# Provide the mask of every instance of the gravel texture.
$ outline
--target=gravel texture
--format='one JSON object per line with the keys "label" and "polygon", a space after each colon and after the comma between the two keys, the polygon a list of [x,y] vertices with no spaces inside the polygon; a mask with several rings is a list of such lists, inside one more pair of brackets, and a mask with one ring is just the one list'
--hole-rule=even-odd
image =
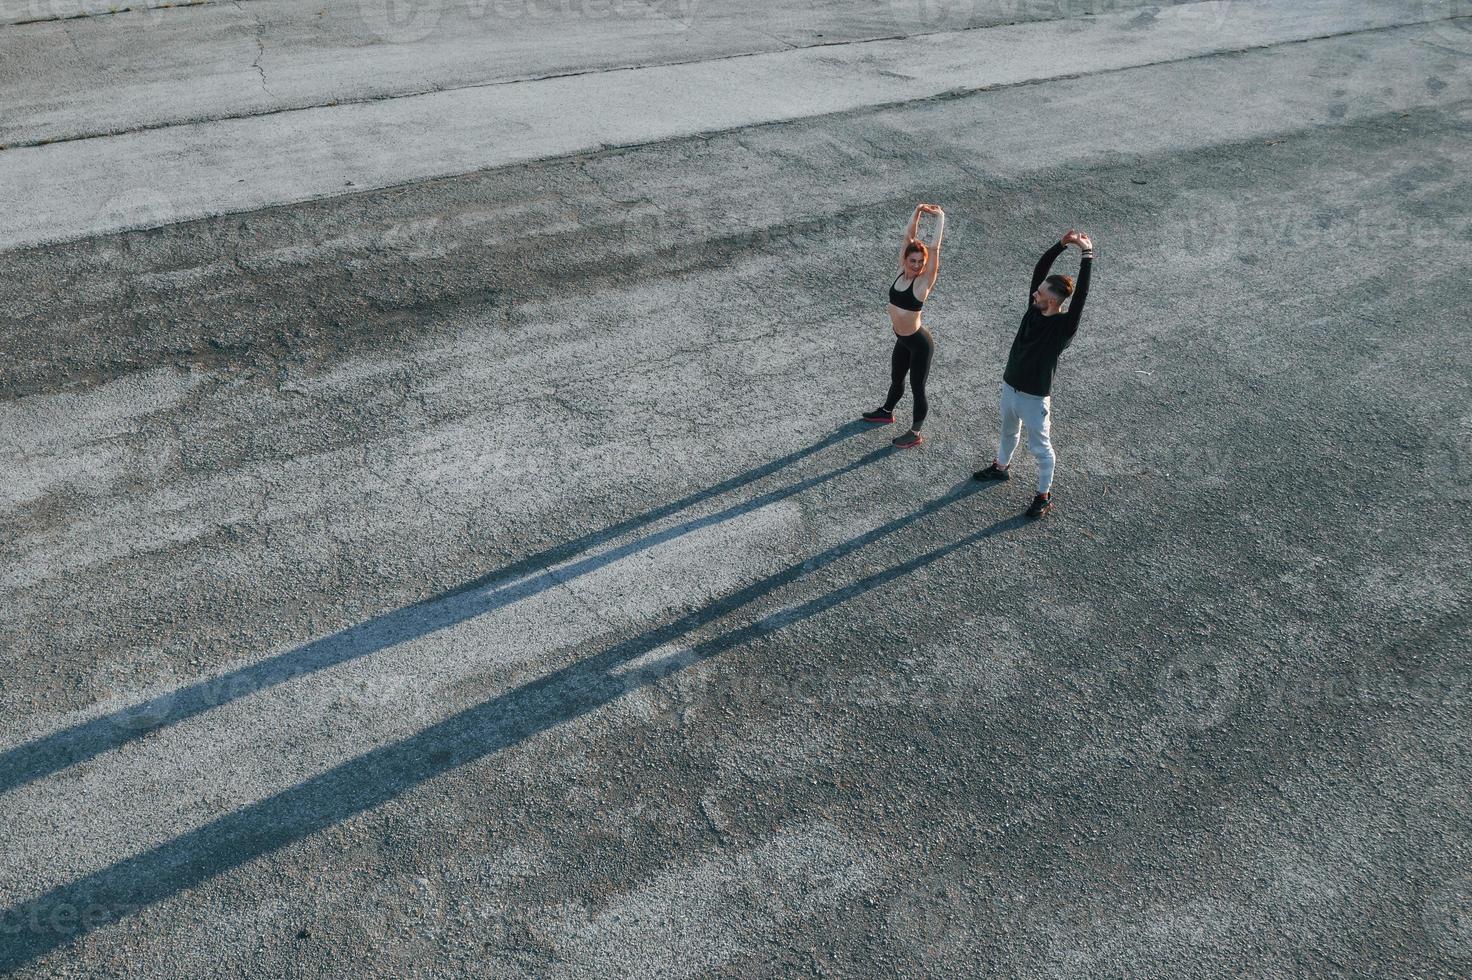
{"label": "gravel texture", "polygon": [[[678,140],[0,255],[0,466],[0,683],[1,972],[40,977],[1460,976],[1472,969],[1468,613],[1472,374],[1467,342],[1469,84],[1464,36],[1439,24],[1372,32]],[[968,481],[994,447],[998,377],[1037,253],[1073,224],[1098,243],[1094,293],[1055,390],[1056,510],[1029,524],[1031,459],[1001,487]],[[939,201],[951,216],[940,283],[924,314],[938,341],[927,446],[902,453],[852,419],[883,396],[890,339],[882,302],[903,221],[916,200]]]}

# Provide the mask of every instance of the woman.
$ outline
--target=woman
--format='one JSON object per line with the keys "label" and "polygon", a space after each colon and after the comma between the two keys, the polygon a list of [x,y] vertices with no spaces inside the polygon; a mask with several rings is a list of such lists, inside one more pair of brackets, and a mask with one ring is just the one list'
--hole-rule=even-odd
{"label": "woman", "polygon": [[[934,349],[933,336],[921,323],[921,310],[936,282],[945,222],[944,211],[934,204],[919,204],[906,230],[900,258],[899,274],[888,292],[888,311],[896,338],[891,360],[891,384],[884,406],[861,416],[865,421],[880,424],[893,423],[893,410],[904,393],[905,375],[909,374],[914,397],[912,428],[892,441],[899,448],[915,447],[924,442],[921,430],[928,411],[926,381]],[[929,249],[917,236],[922,215],[929,213],[938,217],[933,250]]]}

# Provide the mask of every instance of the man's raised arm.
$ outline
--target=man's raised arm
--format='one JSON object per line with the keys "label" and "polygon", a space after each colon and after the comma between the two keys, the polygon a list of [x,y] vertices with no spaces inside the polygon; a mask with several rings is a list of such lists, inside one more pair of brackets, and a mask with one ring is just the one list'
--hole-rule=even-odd
{"label": "man's raised arm", "polygon": [[1081,254],[1079,271],[1068,311],[1075,330],[1087,298],[1091,276],[1092,261],[1094,253],[1091,239],[1087,234],[1078,233],[1072,242],[1080,248]]}
{"label": "man's raised arm", "polygon": [[[1028,291],[1029,301],[1049,273],[1054,262],[1066,249],[1066,240],[1060,240],[1042,255],[1035,267],[1031,284]],[[1074,234],[1070,229],[1069,234]]]}

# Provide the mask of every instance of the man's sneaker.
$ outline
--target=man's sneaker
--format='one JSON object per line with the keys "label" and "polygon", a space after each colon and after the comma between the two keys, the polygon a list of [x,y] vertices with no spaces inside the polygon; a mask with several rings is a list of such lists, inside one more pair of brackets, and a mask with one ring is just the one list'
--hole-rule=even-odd
{"label": "man's sneaker", "polygon": [[911,431],[892,440],[892,444],[898,448],[909,448],[918,446],[924,442],[923,436],[919,433]]}
{"label": "man's sneaker", "polygon": [[893,412],[882,408],[865,413],[860,417],[866,422],[880,424],[886,424],[893,423],[895,419]]}
{"label": "man's sneaker", "polygon": [[995,461],[988,466],[973,473],[973,479],[979,481],[1005,481],[1010,479],[1010,473],[1005,469],[999,468]]}
{"label": "man's sneaker", "polygon": [[1052,507],[1051,494],[1037,494],[1027,512],[1027,517],[1035,519],[1042,518],[1048,514]]}

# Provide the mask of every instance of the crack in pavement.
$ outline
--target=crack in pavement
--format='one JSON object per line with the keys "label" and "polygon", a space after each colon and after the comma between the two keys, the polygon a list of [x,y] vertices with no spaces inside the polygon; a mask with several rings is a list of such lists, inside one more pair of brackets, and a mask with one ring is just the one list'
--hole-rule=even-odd
{"label": "crack in pavement", "polygon": [[[262,89],[272,98],[277,98],[270,90],[264,69],[261,63],[265,53],[265,21],[256,13],[251,10],[250,15],[255,25],[255,38],[257,49],[257,55],[251,66],[259,75]],[[247,13],[241,5],[242,0],[231,0],[232,5],[242,12]]]}
{"label": "crack in pavement", "polygon": [[[169,10],[185,10],[198,7],[219,5],[227,0],[179,0],[175,2],[165,0],[157,3],[144,3],[66,14],[57,14],[4,22],[0,22],[0,29],[7,27],[21,27],[40,24],[102,18],[125,13],[140,13]],[[238,0],[228,0],[234,4]]]}
{"label": "crack in pavement", "polygon": [[[298,105],[147,124],[129,128],[14,142],[6,145],[8,151],[135,135],[153,131],[332,108],[388,102],[451,92],[460,92],[597,75],[720,63],[779,53],[768,51],[747,51],[716,57],[558,72],[449,87],[431,85],[398,93],[352,98],[340,98]],[[1017,81],[958,87],[935,94],[882,102],[803,118],[808,119],[856,111],[875,111],[902,106],[944,101],[985,92],[1001,91],[1011,88],[1106,76],[1133,70],[1208,59],[1313,42],[1389,32],[1459,20],[1470,20],[1472,16],[1455,16],[1406,22],[1267,42],[1126,65]],[[820,48],[891,42],[996,29],[990,26],[956,31],[945,31],[877,37],[804,45],[790,50],[803,51]],[[744,129],[789,123],[794,119],[783,119],[740,126]],[[625,148],[626,144],[606,143],[592,149],[599,151]],[[670,138],[683,139],[690,134]]]}

